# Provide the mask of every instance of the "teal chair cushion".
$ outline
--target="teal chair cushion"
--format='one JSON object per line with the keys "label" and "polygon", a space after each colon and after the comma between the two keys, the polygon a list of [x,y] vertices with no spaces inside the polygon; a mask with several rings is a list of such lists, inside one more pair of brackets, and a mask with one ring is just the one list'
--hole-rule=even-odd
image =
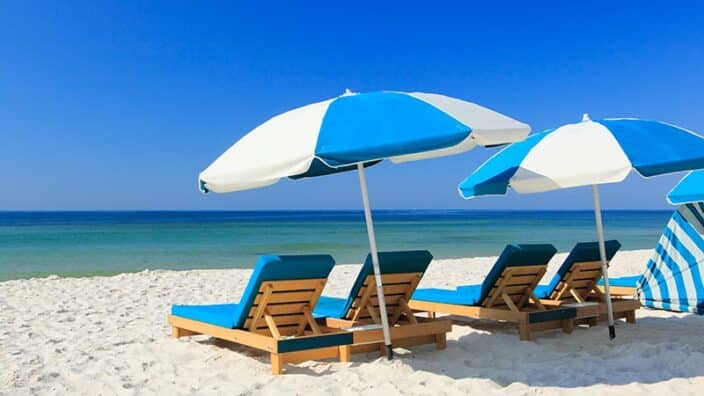
{"label": "teal chair cushion", "polygon": [[315,318],[329,317],[334,318],[340,318],[344,316],[345,312],[345,308],[347,303],[347,299],[345,298],[321,296],[318,301],[315,307],[313,314]]}
{"label": "teal chair cushion", "polygon": [[480,305],[481,285],[474,285],[472,286],[465,286],[462,291],[436,288],[426,288],[416,290],[412,297],[413,300],[427,301],[432,302],[456,305],[465,305],[469,306]]}
{"label": "teal chair cushion", "polygon": [[[637,283],[642,277],[642,275],[638,275],[634,276],[627,276],[621,277],[609,278],[609,285],[616,287],[630,287],[635,288],[637,287]],[[604,286],[603,276],[598,282],[598,285]]]}
{"label": "teal chair cushion", "polygon": [[228,328],[242,328],[245,322],[260,288],[262,283],[268,281],[312,279],[320,279],[327,278],[335,263],[333,258],[328,255],[298,255],[294,256],[262,256],[258,261],[242,296],[238,304],[198,305],[172,305],[172,314],[181,317]]}

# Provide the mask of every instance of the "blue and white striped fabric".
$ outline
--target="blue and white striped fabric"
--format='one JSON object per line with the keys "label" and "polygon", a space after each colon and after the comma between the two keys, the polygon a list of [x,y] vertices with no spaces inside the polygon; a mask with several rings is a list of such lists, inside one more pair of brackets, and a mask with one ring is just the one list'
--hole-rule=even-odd
{"label": "blue and white striped fabric", "polygon": [[249,189],[271,185],[283,177],[297,178],[317,176],[353,169],[360,163],[367,165],[386,159],[401,162],[454,154],[469,150],[477,145],[486,146],[500,145],[522,140],[530,131],[530,126],[475,104],[442,95],[423,93],[408,93],[384,91],[358,94],[348,93],[339,97],[298,108],[274,117],[245,135],[200,174],[200,187],[203,191],[225,192]]}
{"label": "blue and white striped fabric", "polygon": [[704,171],[694,171],[689,174],[680,181],[671,191],[668,195],[668,201],[674,205],[679,205],[687,203],[700,202],[704,202]]}
{"label": "blue and white striped fabric", "polygon": [[699,266],[704,263],[704,202],[681,205],[673,215],[667,225],[642,278],[637,283],[639,299],[644,306],[675,311],[704,314],[704,269]]}
{"label": "blue and white striped fabric", "polygon": [[477,196],[505,194],[509,186],[520,193],[531,193],[579,186],[620,182],[634,169],[645,177],[687,170],[704,168],[704,138],[684,129],[661,122],[636,119],[609,119],[593,121],[586,118],[583,122],[565,125],[555,129],[532,135],[525,140],[508,146],[487,161],[459,185],[460,194],[465,198],[472,198]]}

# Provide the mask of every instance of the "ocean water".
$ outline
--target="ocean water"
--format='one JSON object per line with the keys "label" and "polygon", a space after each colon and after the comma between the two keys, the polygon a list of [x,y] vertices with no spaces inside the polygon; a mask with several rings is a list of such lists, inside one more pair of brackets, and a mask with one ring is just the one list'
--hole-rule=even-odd
{"label": "ocean water", "polygon": [[[338,263],[359,263],[369,251],[362,211],[179,212],[0,212],[0,280],[57,274],[65,276],[83,276],[137,271],[148,269],[251,268],[261,254],[301,254],[324,253],[332,254]],[[593,213],[589,211],[523,211],[384,210],[373,212],[379,250],[428,249],[438,258],[452,258],[497,255],[506,243],[552,243],[561,251],[569,250],[574,243],[596,239]],[[620,240],[625,249],[653,248],[671,213],[667,211],[605,211],[604,216],[606,237]]]}

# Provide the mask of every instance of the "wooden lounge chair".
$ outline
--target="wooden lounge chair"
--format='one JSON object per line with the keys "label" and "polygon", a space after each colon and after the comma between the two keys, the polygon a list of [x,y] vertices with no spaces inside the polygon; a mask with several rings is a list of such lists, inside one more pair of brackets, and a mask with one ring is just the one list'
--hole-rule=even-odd
{"label": "wooden lounge chair", "polygon": [[576,310],[572,308],[548,309],[533,295],[533,290],[546,271],[547,264],[557,250],[551,245],[508,245],[504,250],[482,284],[456,287],[456,290],[438,289],[420,289],[415,292],[408,306],[415,311],[426,312],[433,316],[437,313],[443,313],[474,318],[509,322],[517,324],[520,340],[529,340],[533,331],[560,328],[569,334],[573,329]]}
{"label": "wooden lounge chair", "polygon": [[[578,243],[572,250],[548,285],[541,285],[536,288],[536,294],[544,305],[554,307],[558,306],[579,304],[577,315],[578,320],[591,325],[595,324],[595,319],[606,319],[607,310],[604,293],[598,288],[597,283],[602,276],[599,248],[596,242]],[[635,312],[640,306],[638,300],[620,298],[615,293],[612,297],[612,307],[615,318],[626,318],[628,323],[635,323]],[[611,260],[621,246],[617,240],[611,240],[605,242],[607,260]],[[588,317],[589,319],[581,321]]]}
{"label": "wooden lounge chair", "polygon": [[197,305],[174,305],[168,318],[174,337],[181,337],[202,334],[259,349],[271,353],[272,374],[281,374],[283,364],[309,360],[336,358],[344,362],[348,361],[353,337],[351,333],[319,326],[312,316],[312,310],[321,294],[334,263],[333,257],[326,255],[310,255],[306,256],[264,256],[259,259],[239,304]]}
{"label": "wooden lounge chair", "polygon": [[[428,251],[400,251],[398,252],[379,252],[378,255],[391,338],[393,346],[404,347],[423,344],[435,344],[439,350],[446,347],[446,333],[451,331],[452,324],[450,320],[435,320],[415,316],[407,304],[433,258]],[[347,298],[339,298],[322,296],[314,310],[315,317],[321,317],[326,326],[334,328],[353,330],[354,340],[352,353],[379,350],[382,354],[386,353],[384,346],[376,284],[370,255],[368,255]]]}

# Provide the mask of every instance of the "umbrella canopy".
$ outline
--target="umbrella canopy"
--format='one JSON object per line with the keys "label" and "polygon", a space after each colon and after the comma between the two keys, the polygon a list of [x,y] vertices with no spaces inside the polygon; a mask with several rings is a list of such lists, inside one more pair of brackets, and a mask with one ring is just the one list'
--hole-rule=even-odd
{"label": "umbrella canopy", "polygon": [[354,169],[358,170],[366,223],[385,344],[389,359],[393,356],[376,243],[364,168],[387,158],[396,163],[460,153],[478,145],[487,146],[501,145],[524,139],[530,131],[529,126],[498,113],[472,103],[437,94],[392,92],[388,91],[356,94],[348,91],[342,96],[295,109],[274,117],[245,135],[199,175],[199,186],[202,191],[225,192],[243,190],[271,185],[285,177],[295,179],[325,175]]}
{"label": "umbrella canopy", "polygon": [[520,193],[530,193],[588,185],[621,182],[633,170],[646,177],[681,171],[704,168],[704,139],[690,131],[663,122],[634,119],[610,119],[591,121],[587,119],[580,123],[570,124],[530,136],[524,141],[510,145],[490,159],[459,185],[460,194],[466,199],[482,195],[505,194],[509,186]]}
{"label": "umbrella canopy", "polygon": [[608,317],[610,339],[616,337],[609,288],[608,273],[598,188],[599,184],[620,182],[633,170],[646,177],[686,170],[704,168],[704,138],[684,129],[663,122],[634,119],[610,119],[591,121],[586,114],[581,123],[570,124],[534,135],[521,142],[510,145],[488,160],[458,186],[461,195],[467,199],[484,195],[505,194],[509,186],[518,192],[529,193],[588,185],[592,186],[597,233],[599,241]]}
{"label": "umbrella canopy", "polygon": [[679,205],[689,203],[700,202],[704,201],[704,171],[696,171],[690,173],[675,186],[668,195],[668,201],[674,205]]}
{"label": "umbrella canopy", "polygon": [[438,94],[391,92],[384,91],[358,94],[347,93],[339,97],[298,108],[276,116],[251,131],[232,146],[200,174],[200,188],[204,191],[225,192],[250,189],[270,185],[285,177],[298,178],[315,176],[355,169],[358,163],[372,163],[384,159],[399,162],[449,155],[469,150],[477,145],[488,146],[500,145],[521,140],[531,131],[527,125],[478,105]]}

